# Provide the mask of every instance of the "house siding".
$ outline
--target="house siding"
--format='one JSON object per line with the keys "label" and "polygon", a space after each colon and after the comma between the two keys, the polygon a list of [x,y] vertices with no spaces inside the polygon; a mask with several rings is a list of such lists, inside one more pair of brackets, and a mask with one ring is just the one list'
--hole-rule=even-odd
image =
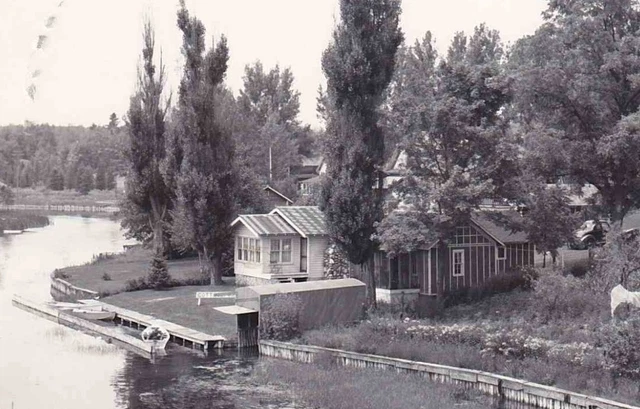
{"label": "house siding", "polygon": [[[308,251],[307,255],[308,259],[308,268],[309,280],[316,280],[324,278],[324,254],[328,246],[328,238],[324,236],[313,236],[308,238]],[[298,261],[299,259],[299,250],[298,248]]]}

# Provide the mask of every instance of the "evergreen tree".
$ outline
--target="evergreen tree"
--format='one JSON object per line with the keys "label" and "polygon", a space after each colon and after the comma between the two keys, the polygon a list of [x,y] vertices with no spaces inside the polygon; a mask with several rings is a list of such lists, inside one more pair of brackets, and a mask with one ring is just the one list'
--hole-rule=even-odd
{"label": "evergreen tree", "polygon": [[54,168],[51,174],[48,185],[49,189],[56,191],[62,191],[64,188],[64,179],[62,174],[59,169],[55,168]]}
{"label": "evergreen tree", "polygon": [[82,164],[78,169],[77,174],[77,178],[76,191],[86,196],[94,187],[94,176],[91,168]]}
{"label": "evergreen tree", "polygon": [[328,168],[321,196],[321,207],[325,214],[331,239],[347,256],[350,262],[360,265],[366,276],[370,303],[375,306],[375,276],[368,264],[375,250],[375,244],[372,237],[375,224],[382,218],[381,169],[383,164],[384,146],[383,134],[378,124],[378,112],[393,74],[396,58],[396,52],[403,39],[399,26],[400,11],[400,0],[340,0],[341,19],[333,34],[333,40],[322,56],[322,67],[327,79],[327,123],[325,152]]}

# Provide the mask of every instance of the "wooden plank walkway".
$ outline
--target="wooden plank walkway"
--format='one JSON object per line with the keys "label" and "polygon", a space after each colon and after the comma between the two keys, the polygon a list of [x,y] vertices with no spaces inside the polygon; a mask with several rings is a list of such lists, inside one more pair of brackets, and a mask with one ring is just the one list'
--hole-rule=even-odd
{"label": "wooden plank walkway", "polygon": [[215,348],[223,348],[225,344],[226,338],[222,336],[206,334],[171,322],[155,318],[155,317],[109,304],[103,303],[103,309],[109,311],[116,313],[116,321],[120,321],[124,326],[127,322],[131,327],[134,323],[136,328],[143,329],[149,326],[160,326],[166,329],[171,336],[170,341],[186,346],[196,347],[205,351],[209,351]]}

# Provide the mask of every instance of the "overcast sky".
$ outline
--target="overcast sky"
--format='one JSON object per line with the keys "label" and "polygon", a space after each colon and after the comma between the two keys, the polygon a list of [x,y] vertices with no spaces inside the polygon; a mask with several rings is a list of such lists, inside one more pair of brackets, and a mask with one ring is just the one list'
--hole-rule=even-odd
{"label": "overcast sky", "polygon": [[[59,6],[60,0],[0,0],[0,124],[22,124],[25,120],[54,124],[104,125],[113,111],[120,117],[127,111],[129,98],[134,89],[141,46],[143,18],[149,14],[156,28],[156,46],[161,48],[169,77],[168,86],[175,90],[181,74],[180,33],[175,25],[178,0],[66,0]],[[338,0],[186,0],[190,12],[202,20],[207,30],[207,42],[223,33],[228,37],[230,56],[227,84],[236,92],[242,87],[243,66],[260,59],[267,69],[276,64],[292,69],[295,79],[294,85],[301,93],[301,121],[317,127],[319,123],[315,111],[315,102],[318,86],[325,83],[320,64],[321,54],[329,42],[334,24],[339,17]],[[532,34],[542,21],[541,13],[546,7],[546,0],[403,0],[402,26],[407,42],[412,43],[429,29],[434,34],[439,49],[445,51],[455,31],[471,32],[475,26],[485,21],[489,27],[499,30],[505,43],[512,43],[523,35]],[[33,101],[26,89],[34,82],[31,77],[35,70],[40,70]],[[36,51],[38,35],[48,35],[48,42],[43,50]],[[58,18],[50,29],[44,28],[47,20],[52,14]]]}

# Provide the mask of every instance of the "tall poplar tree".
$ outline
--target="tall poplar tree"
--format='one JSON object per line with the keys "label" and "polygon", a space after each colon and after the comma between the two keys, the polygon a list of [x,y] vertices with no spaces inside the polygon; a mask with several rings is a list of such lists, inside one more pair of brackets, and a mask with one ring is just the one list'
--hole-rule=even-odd
{"label": "tall poplar tree", "polygon": [[325,153],[328,174],[322,187],[321,207],[325,214],[330,236],[352,263],[360,265],[363,272],[367,277],[369,302],[375,307],[375,277],[369,264],[375,249],[373,238],[374,226],[382,217],[381,172],[384,152],[384,138],[378,122],[379,118],[378,110],[384,98],[385,90],[392,78],[396,59],[396,52],[403,39],[399,24],[401,9],[400,0],[340,0],[341,19],[333,34],[333,40],[322,56],[322,67],[327,79],[327,101],[330,106],[324,111],[327,115]]}
{"label": "tall poplar tree", "polygon": [[142,55],[142,65],[139,70],[137,89],[131,99],[128,114],[129,145],[127,151],[130,168],[126,181],[127,185],[126,194],[122,207],[124,218],[122,224],[130,236],[145,241],[152,241],[156,255],[165,253],[168,247],[165,238],[166,223],[169,215],[170,201],[168,192],[161,169],[165,156],[165,136],[167,105],[162,101],[165,79],[164,68],[161,61],[158,71],[154,62],[155,36],[151,23],[146,21],[143,34],[144,44]]}
{"label": "tall poplar tree", "polygon": [[228,47],[224,36],[206,54],[204,39],[205,29],[201,21],[194,17],[190,17],[183,0],[176,20],[183,35],[183,52],[186,58],[184,73],[180,88],[180,95],[176,117],[176,130],[181,148],[180,167],[176,177],[177,206],[173,219],[173,234],[183,247],[196,250],[199,254],[203,271],[210,273],[212,284],[222,284],[222,255],[227,250],[232,231],[230,225],[237,211],[238,173],[234,158],[234,146],[232,137],[233,97],[223,85],[228,59]]}

